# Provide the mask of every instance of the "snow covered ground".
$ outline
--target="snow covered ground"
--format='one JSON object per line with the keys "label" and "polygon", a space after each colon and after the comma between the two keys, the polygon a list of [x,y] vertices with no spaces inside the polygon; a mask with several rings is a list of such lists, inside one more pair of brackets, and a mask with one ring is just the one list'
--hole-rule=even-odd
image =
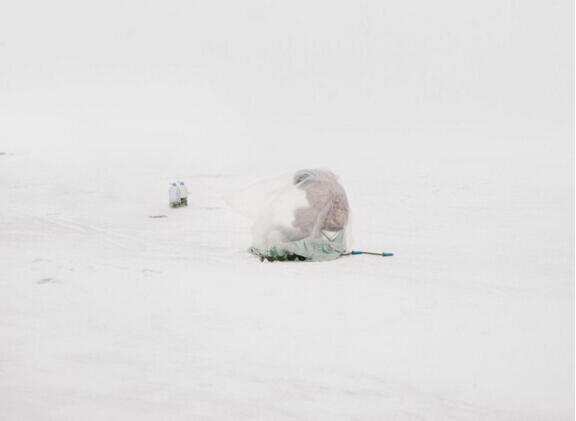
{"label": "snow covered ground", "polygon": [[[35,15],[25,5],[2,6],[0,33],[0,121],[0,420],[570,420],[574,409],[573,238],[569,94],[568,2],[540,4],[492,1],[463,6],[452,0],[414,8],[401,2],[332,5],[333,19],[324,23],[325,7],[300,4],[188,2],[138,3],[123,1],[83,7],[73,2],[34,3]],[[353,256],[326,263],[262,263],[248,254],[250,222],[226,206],[226,196],[263,177],[319,165],[339,173],[352,205],[354,245],[359,249],[395,252],[392,258]],[[189,208],[168,208],[168,181],[185,179],[191,191]],[[407,21],[420,25],[420,31],[405,30]]]}

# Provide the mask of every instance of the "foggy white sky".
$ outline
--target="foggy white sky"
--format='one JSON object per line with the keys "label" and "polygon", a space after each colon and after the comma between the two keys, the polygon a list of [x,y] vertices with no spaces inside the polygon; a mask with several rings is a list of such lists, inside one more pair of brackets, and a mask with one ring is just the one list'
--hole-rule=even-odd
{"label": "foggy white sky", "polygon": [[[435,2],[321,1],[168,1],[45,2],[41,1],[4,2],[0,9],[0,136],[7,149],[65,144],[86,146],[99,144],[111,149],[157,144],[171,145],[181,153],[201,153],[218,170],[234,164],[238,153],[253,155],[252,161],[345,166],[345,162],[331,162],[330,149],[348,147],[352,158],[378,163],[374,156],[413,159],[429,154],[484,154],[487,143],[491,153],[527,147],[533,154],[550,154],[551,159],[562,159],[568,155],[570,114],[570,1],[488,1],[468,2],[445,0]],[[278,149],[285,151],[283,159],[277,157]]]}

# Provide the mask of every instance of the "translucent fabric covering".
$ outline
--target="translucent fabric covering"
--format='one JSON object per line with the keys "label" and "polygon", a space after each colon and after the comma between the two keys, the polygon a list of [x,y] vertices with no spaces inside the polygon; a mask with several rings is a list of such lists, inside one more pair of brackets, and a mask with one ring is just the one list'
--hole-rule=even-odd
{"label": "translucent fabric covering", "polygon": [[330,171],[318,169],[307,169],[298,171],[292,175],[268,181],[258,186],[262,199],[258,211],[244,209],[253,216],[252,241],[250,252],[268,260],[299,260],[322,261],[335,259],[347,251],[347,233],[350,211],[345,191],[334,174]]}

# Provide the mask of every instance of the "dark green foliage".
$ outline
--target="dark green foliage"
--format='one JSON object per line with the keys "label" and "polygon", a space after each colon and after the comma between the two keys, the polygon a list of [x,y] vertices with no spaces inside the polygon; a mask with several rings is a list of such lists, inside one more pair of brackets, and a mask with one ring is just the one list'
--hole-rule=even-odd
{"label": "dark green foliage", "polygon": [[260,256],[260,260],[262,261],[266,260],[270,262],[277,261],[282,261],[280,262],[289,261],[305,261],[306,259],[305,257],[294,254],[275,255],[270,255],[264,256]]}

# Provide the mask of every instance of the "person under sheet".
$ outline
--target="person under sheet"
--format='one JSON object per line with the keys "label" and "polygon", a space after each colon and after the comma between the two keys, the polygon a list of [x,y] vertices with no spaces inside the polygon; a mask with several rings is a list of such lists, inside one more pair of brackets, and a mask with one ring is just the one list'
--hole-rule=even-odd
{"label": "person under sheet", "polygon": [[263,259],[272,260],[307,260],[314,261],[333,260],[346,252],[347,242],[347,229],[350,211],[346,193],[335,175],[328,170],[316,169],[307,169],[296,172],[292,179],[292,184],[278,190],[270,199],[268,204],[261,213],[253,228],[253,243],[250,251]]}

